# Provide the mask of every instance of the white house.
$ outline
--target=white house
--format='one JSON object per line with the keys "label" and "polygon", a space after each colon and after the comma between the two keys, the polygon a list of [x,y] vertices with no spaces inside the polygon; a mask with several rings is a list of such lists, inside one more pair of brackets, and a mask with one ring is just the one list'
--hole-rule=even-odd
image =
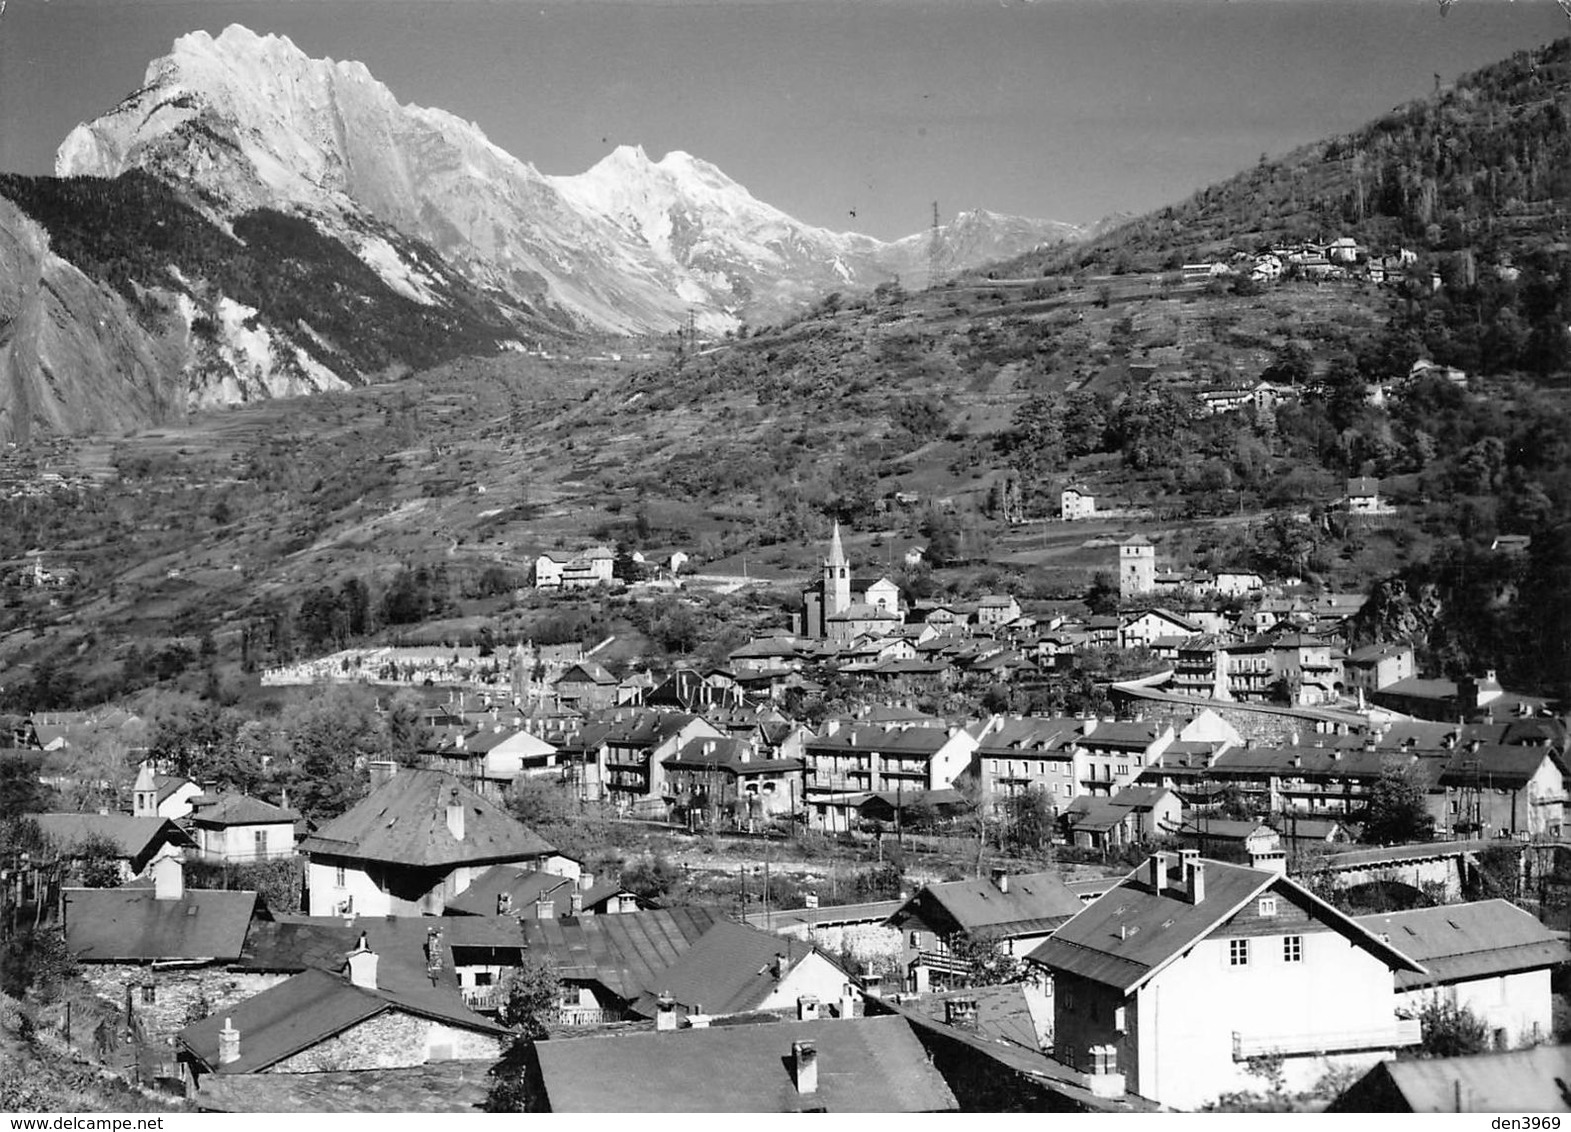
{"label": "white house", "polygon": [[1467,1010],[1486,1025],[1496,1049],[1503,1050],[1554,1038],[1551,970],[1571,958],[1571,946],[1529,913],[1506,900],[1496,899],[1358,917],[1360,925],[1423,964],[1427,972],[1397,971],[1395,983],[1402,1013],[1416,1018],[1428,1002],[1437,1001]]}
{"label": "white house", "polygon": [[1421,965],[1277,871],[1283,860],[1276,854],[1272,867],[1250,868],[1204,859],[1187,849],[1177,859],[1160,852],[1064,925],[1032,953],[1031,959],[1050,970],[1055,985],[1055,1057],[1076,1068],[1123,1072],[1130,1091],[1177,1108],[1195,1109],[1227,1092],[1259,1090],[1261,1082],[1249,1072],[1249,1058],[1279,1057],[1288,1089],[1310,1088],[1332,1069],[1360,1069],[1420,1040],[1419,1023],[1401,1017],[1392,973],[1427,973]]}
{"label": "white house", "polygon": [[1094,496],[1082,486],[1074,485],[1065,488],[1061,494],[1061,518],[1065,521],[1074,521],[1094,517],[1096,513]]}
{"label": "white house", "polygon": [[190,818],[199,854],[206,859],[231,863],[254,863],[293,856],[295,852],[295,824],[301,816],[293,811],[247,795],[224,795],[200,802]]}

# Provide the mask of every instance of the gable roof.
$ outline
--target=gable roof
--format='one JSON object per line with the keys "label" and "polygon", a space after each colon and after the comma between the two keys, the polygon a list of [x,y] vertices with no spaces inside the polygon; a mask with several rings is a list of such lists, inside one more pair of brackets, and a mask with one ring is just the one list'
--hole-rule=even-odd
{"label": "gable roof", "polygon": [[1504,899],[1491,900],[1356,917],[1361,926],[1389,941],[1425,966],[1427,974],[1399,970],[1396,981],[1398,991],[1547,967],[1571,960],[1571,946],[1529,913]]}
{"label": "gable roof", "polygon": [[258,899],[257,892],[187,889],[178,900],[159,900],[150,888],[67,888],[64,892],[67,947],[85,962],[185,960],[231,960],[241,956]]}
{"label": "gable roof", "polygon": [[943,992],[918,995],[901,995],[899,1003],[937,1022],[947,1023],[948,1002],[957,999],[973,1000],[976,1004],[975,1031],[987,1038],[1005,1041],[1024,1049],[1042,1051],[1036,1022],[1022,984],[978,986]]}
{"label": "gable roof", "polygon": [[1283,875],[1204,859],[1204,897],[1197,903],[1191,902],[1180,859],[1156,855],[1169,864],[1160,893],[1148,881],[1150,861],[1084,909],[1030,954],[1033,961],[1114,987],[1125,994],[1133,992],[1213,932],[1262,892],[1275,890],[1398,970],[1425,971],[1417,963]]}
{"label": "gable roof", "polygon": [[1007,876],[1008,892],[1002,891],[991,879],[981,878],[929,884],[915,894],[889,921],[894,927],[912,917],[920,920],[936,931],[958,930],[968,932],[987,931],[1007,935],[1022,935],[1051,930],[1079,913],[1085,905],[1054,873],[1042,872]]}
{"label": "gable roof", "polygon": [[784,955],[782,977],[816,949],[810,944],[793,937],[784,937],[729,921],[719,921],[706,932],[678,959],[656,975],[634,1009],[647,1016],[654,1015],[656,995],[669,993],[678,1005],[694,1013],[700,1007],[709,1015],[733,1014],[758,1008],[780,982],[771,969],[777,956]]}
{"label": "gable roof", "polygon": [[51,840],[66,849],[93,836],[101,836],[115,843],[122,857],[135,861],[149,855],[163,842],[187,846],[194,846],[189,836],[167,818],[152,816],[139,817],[120,813],[101,814],[64,812],[33,815],[42,833]]}
{"label": "gable roof", "polygon": [[504,893],[510,896],[513,913],[528,916],[534,915],[534,903],[543,896],[552,901],[553,915],[561,911],[557,907],[558,897],[564,907],[568,905],[568,898],[575,885],[571,878],[540,870],[499,863],[473,879],[463,893],[446,903],[447,910],[468,915],[490,915],[497,912],[499,896]]}
{"label": "gable roof", "polygon": [[[609,916],[562,917],[548,920],[525,919],[520,922],[526,947],[556,963],[559,977],[597,982],[625,1001],[633,1001],[649,989],[656,975],[667,968],[714,924],[724,918],[719,910],[703,906],[635,912]],[[468,917],[455,917],[453,923],[462,923]]]}
{"label": "gable roof", "polygon": [[1444,1058],[1381,1061],[1331,1104],[1328,1113],[1379,1112],[1449,1113],[1456,1112],[1561,1112],[1571,1110],[1566,1093],[1566,1047],[1545,1045],[1525,1050]]}
{"label": "gable roof", "polygon": [[[432,1018],[451,1026],[502,1037],[510,1032],[464,1007],[455,990],[446,996],[430,995],[418,996],[387,990],[357,987],[343,977],[312,968],[181,1030],[176,1039],[210,1070],[225,1073],[259,1072],[375,1016],[395,1010]],[[219,1035],[228,1019],[240,1033],[240,1058],[222,1066],[218,1065]]]}
{"label": "gable roof", "polygon": [[[439,771],[401,769],[344,814],[328,822],[300,845],[301,852],[339,858],[376,861],[419,867],[435,867],[492,861],[524,860],[552,854],[554,847],[499,807],[463,785],[457,778]],[[446,808],[455,794],[465,811],[463,841],[455,837],[447,825]]]}
{"label": "gable roof", "polygon": [[[959,1105],[904,1017],[890,1016],[678,1030],[536,1043],[535,1047],[552,1112],[781,1112],[824,1111],[885,1112],[954,1111]],[[812,1041],[818,1055],[818,1089],[811,1095],[797,1093],[791,1056],[796,1041]]]}

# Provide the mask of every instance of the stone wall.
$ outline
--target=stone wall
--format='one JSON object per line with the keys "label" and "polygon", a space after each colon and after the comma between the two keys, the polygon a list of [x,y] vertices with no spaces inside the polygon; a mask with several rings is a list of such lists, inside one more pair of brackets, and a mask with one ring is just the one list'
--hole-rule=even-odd
{"label": "stone wall", "polygon": [[1138,711],[1145,720],[1170,722],[1177,731],[1203,711],[1210,711],[1233,727],[1243,743],[1266,747],[1290,745],[1295,734],[1301,744],[1313,744],[1318,727],[1327,727],[1325,723],[1309,715],[1296,714],[1285,708],[1245,704],[1217,700],[1187,701],[1158,697],[1147,697],[1114,686],[1111,696],[1120,709]]}
{"label": "stone wall", "polygon": [[[283,981],[288,976],[275,973],[233,972],[219,966],[155,969],[151,965],[82,963],[81,974],[97,996],[124,1010],[128,985],[131,989],[131,1008],[149,1039],[168,1037],[200,1017],[216,1014]],[[143,986],[153,986],[153,1003],[143,1002]]]}
{"label": "stone wall", "polygon": [[[435,1060],[500,1058],[500,1038],[442,1024],[393,1009],[374,1017],[304,1051],[276,1063],[270,1071],[282,1073],[301,1073],[413,1067]],[[245,1038],[240,1036],[243,1051]]]}

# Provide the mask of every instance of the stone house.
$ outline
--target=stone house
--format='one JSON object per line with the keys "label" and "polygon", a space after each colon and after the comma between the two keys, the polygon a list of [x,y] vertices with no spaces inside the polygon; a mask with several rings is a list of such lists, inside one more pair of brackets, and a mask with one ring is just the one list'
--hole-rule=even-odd
{"label": "stone house", "polygon": [[181,1030],[175,1039],[189,1081],[196,1085],[209,1074],[289,1073],[398,1068],[452,1060],[498,1059],[511,1032],[467,1008],[457,994],[450,967],[433,951],[430,985],[390,988],[378,979],[379,958],[363,933],[356,946],[345,955],[343,975],[312,968]]}
{"label": "stone house", "polygon": [[79,962],[82,976],[97,996],[122,1006],[140,1020],[148,1036],[169,1035],[185,1024],[190,1011],[232,1004],[279,981],[265,973],[236,972],[258,904],[257,892],[184,889],[182,865],[177,858],[163,857],[153,865],[153,886],[104,889],[65,888],[63,898],[66,945]]}

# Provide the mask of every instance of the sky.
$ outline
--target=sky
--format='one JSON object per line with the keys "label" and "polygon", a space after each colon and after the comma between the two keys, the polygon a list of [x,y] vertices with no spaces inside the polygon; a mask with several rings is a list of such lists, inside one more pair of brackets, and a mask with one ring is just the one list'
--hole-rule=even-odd
{"label": "sky", "polygon": [[1352,128],[1434,88],[1436,82],[1571,33],[1571,23],[1553,0],[1457,0],[1442,19],[1438,0],[205,0],[6,0],[0,16],[0,171],[48,174],[60,139],[140,86],[148,64],[185,32],[241,23],[255,31],[285,34],[311,56],[359,60],[402,101],[440,107],[477,123],[495,143],[548,174],[580,173],[619,144],[641,144],[653,158],[679,148],[714,163],[761,199],[815,225],[892,239],[927,227],[935,200],[944,219],[970,208],[1077,223],[1158,207],[1297,145]]}

